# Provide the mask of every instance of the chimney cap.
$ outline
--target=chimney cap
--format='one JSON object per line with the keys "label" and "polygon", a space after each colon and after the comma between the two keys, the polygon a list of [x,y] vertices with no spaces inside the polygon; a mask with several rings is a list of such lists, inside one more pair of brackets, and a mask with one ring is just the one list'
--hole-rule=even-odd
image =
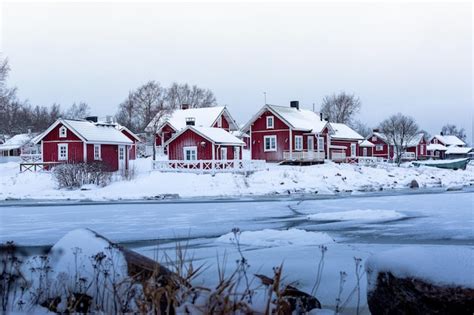
{"label": "chimney cap", "polygon": [[290,107],[293,108],[299,109],[299,101],[290,101]]}
{"label": "chimney cap", "polygon": [[195,118],[193,117],[186,117],[185,119],[187,127],[188,126],[195,126]]}
{"label": "chimney cap", "polygon": [[98,116],[89,116],[84,119],[91,122],[93,122],[97,123],[98,121]]}

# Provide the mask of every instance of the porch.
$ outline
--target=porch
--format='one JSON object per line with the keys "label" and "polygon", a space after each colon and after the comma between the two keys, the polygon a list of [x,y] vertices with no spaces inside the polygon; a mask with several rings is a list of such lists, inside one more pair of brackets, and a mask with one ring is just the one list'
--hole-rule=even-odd
{"label": "porch", "polygon": [[284,151],[283,154],[283,158],[285,162],[313,162],[320,163],[324,162],[325,157],[325,153],[322,151],[313,151],[303,150],[301,151],[294,151],[292,152],[288,151]]}
{"label": "porch", "polygon": [[153,169],[163,172],[182,172],[203,174],[208,173],[212,174],[219,173],[247,173],[265,169],[265,160],[194,160],[190,161],[184,160],[163,160],[161,161],[153,161]]}

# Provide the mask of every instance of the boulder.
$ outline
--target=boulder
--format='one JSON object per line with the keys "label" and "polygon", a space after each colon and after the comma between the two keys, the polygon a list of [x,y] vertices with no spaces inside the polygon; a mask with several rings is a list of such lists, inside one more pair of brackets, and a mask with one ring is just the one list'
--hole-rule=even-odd
{"label": "boulder", "polygon": [[419,185],[417,181],[413,179],[410,183],[409,186],[409,188],[414,189],[420,188],[419,187]]}
{"label": "boulder", "polygon": [[383,272],[378,274],[377,278],[376,289],[369,292],[367,298],[370,312],[374,315],[383,314],[387,315],[420,314],[445,314],[472,315],[474,312],[474,289],[459,287],[452,287],[435,285],[415,278],[399,278],[388,272]]}

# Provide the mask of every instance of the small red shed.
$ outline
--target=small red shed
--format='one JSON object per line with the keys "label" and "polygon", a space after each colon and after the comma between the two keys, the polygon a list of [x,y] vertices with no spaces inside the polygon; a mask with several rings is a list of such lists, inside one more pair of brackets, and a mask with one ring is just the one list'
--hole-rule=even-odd
{"label": "small red shed", "polygon": [[329,123],[333,131],[330,135],[331,141],[330,151],[331,155],[331,159],[338,161],[345,161],[347,157],[355,159],[359,154],[359,142],[365,138],[351,128],[345,124],[339,123]]}
{"label": "small red shed", "polygon": [[376,129],[375,128],[371,135],[368,136],[367,139],[368,140],[376,146],[373,149],[373,156],[375,157],[379,157],[385,159],[393,159],[394,155],[395,149],[394,145],[390,143],[390,142],[384,134],[380,132]]}
{"label": "small red shed", "polygon": [[43,162],[82,163],[96,162],[100,161],[105,163],[110,171],[124,170],[128,168],[129,156],[125,153],[133,146],[134,142],[121,132],[112,124],[103,124],[85,120],[73,120],[59,119],[48,128],[48,129],[35,139],[35,143],[40,143]]}

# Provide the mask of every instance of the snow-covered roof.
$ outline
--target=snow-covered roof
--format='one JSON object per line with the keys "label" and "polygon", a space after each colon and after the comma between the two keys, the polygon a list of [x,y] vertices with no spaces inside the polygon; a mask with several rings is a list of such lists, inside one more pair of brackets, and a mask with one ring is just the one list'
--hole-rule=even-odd
{"label": "snow-covered roof", "polygon": [[250,135],[246,133],[241,130],[234,130],[236,131],[231,131],[231,134],[237,137],[238,138],[249,138],[250,136]]}
{"label": "snow-covered roof", "polygon": [[367,140],[360,140],[359,142],[359,146],[362,147],[375,147],[375,145],[371,142]]}
{"label": "snow-covered roof", "polygon": [[436,138],[444,144],[448,146],[450,145],[459,146],[464,146],[465,144],[465,142],[464,142],[456,136],[454,135],[436,135],[432,137],[435,138]]}
{"label": "snow-covered roof", "polygon": [[43,137],[53,130],[58,124],[63,124],[67,128],[74,133],[84,141],[92,143],[124,144],[132,144],[132,141],[112,124],[95,123],[90,121],[82,120],[74,120],[58,119],[57,121],[38,137],[35,138],[35,143],[41,141]]}
{"label": "snow-covered roof", "polygon": [[375,136],[388,144],[389,144],[389,141],[387,137],[384,133],[374,131],[368,138],[368,139],[372,137],[373,136]]}
{"label": "snow-covered roof", "polygon": [[408,142],[407,147],[414,147],[418,145],[422,140],[424,136],[424,133],[419,133],[416,135]]}
{"label": "snow-covered roof", "polygon": [[436,150],[441,151],[446,151],[447,149],[447,147],[441,144],[428,144],[427,146],[427,150],[430,151],[434,151]]}
{"label": "snow-covered roof", "polygon": [[166,142],[165,146],[166,145],[173,141],[183,133],[189,129],[193,131],[212,142],[216,144],[225,145],[245,145],[245,143],[241,140],[236,137],[229,132],[221,128],[207,127],[188,126],[183,129]]}
{"label": "snow-covered roof", "polygon": [[446,152],[446,154],[466,154],[472,151],[472,148],[468,147],[449,146],[448,146]]}
{"label": "snow-covered roof", "polygon": [[246,133],[250,128],[251,124],[262,115],[262,113],[268,110],[274,114],[292,128],[297,130],[310,132],[315,133],[321,133],[328,124],[327,120],[321,120],[319,114],[309,110],[303,109],[299,109],[288,106],[284,106],[274,105],[267,104],[261,108],[259,112],[253,116],[251,120],[241,129]]}
{"label": "snow-covered roof", "polygon": [[219,116],[223,114],[229,122],[230,130],[237,130],[238,126],[230,115],[225,106],[217,106],[215,107],[181,109],[177,109],[168,114],[153,118],[146,128],[148,130],[153,130],[154,126],[158,126],[157,130],[161,128],[163,125],[168,124],[176,130],[180,130],[186,128],[186,118],[195,118],[195,126],[200,127],[212,127],[216,122]]}
{"label": "snow-covered roof", "polygon": [[19,134],[12,137],[7,140],[2,144],[0,146],[0,151],[5,151],[17,149],[21,148],[21,147],[29,142],[30,142],[33,137],[34,136],[30,133],[27,133],[23,134]]}
{"label": "snow-covered roof", "polygon": [[339,123],[330,123],[330,125],[335,133],[331,134],[331,138],[338,139],[362,140],[365,138],[362,136],[354,130],[345,124]]}

